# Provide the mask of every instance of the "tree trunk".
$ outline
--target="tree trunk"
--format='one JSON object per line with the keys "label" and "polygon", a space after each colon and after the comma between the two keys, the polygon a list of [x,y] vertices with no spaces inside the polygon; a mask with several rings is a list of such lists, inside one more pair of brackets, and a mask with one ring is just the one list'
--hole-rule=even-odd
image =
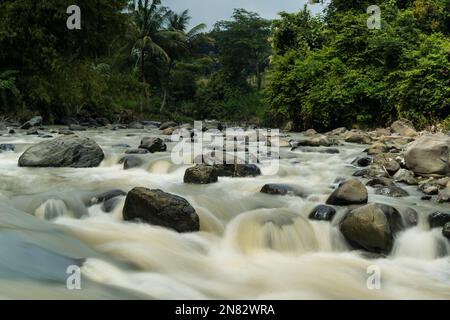
{"label": "tree trunk", "polygon": [[167,75],[167,79],[165,84],[163,86],[163,99],[160,108],[160,112],[161,114],[164,110],[165,106],[167,102],[168,89],[168,85],[170,81],[172,66],[173,68],[173,63],[172,60],[169,64]]}

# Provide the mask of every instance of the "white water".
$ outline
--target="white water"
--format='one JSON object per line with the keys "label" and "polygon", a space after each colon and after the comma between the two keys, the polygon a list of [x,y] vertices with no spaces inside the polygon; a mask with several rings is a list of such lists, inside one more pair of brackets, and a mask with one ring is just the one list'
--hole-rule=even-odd
{"label": "white water", "polygon": [[[412,207],[420,213],[420,224],[398,235],[391,256],[375,259],[360,252],[351,251],[337,228],[345,210],[338,212],[332,223],[311,221],[306,218],[314,206],[325,201],[336,178],[349,176],[355,170],[347,164],[363,151],[364,146],[347,145],[339,148],[342,153],[334,155],[315,153],[290,152],[288,148],[282,149],[280,169],[277,176],[264,175],[256,178],[220,178],[218,183],[203,187],[182,184],[185,166],[172,165],[169,152],[143,156],[146,164],[141,168],[124,171],[117,162],[124,150],[111,146],[122,142],[135,148],[142,137],[158,133],[141,130],[123,131],[92,131],[79,133],[94,138],[103,148],[107,157],[100,167],[89,169],[56,168],[52,169],[17,168],[17,159],[29,144],[41,141],[39,137],[18,135],[0,138],[0,143],[16,143],[16,152],[0,152],[0,298],[73,298],[226,299],[450,299],[450,245],[438,229],[428,230],[426,223],[427,214],[437,210],[450,210],[448,205],[439,206],[421,201],[419,193],[412,187],[406,188],[412,196],[402,199],[391,199],[370,193],[370,201],[384,202],[400,209]],[[143,224],[127,223],[122,220],[123,196],[113,212],[105,213],[98,204],[88,208],[84,203],[96,193],[113,189],[128,191],[135,186],[157,188],[183,196],[193,205],[200,217],[201,233],[179,234],[167,229]],[[260,194],[259,190],[265,183],[287,183],[296,185],[304,192],[305,198],[290,196],[285,197]],[[66,266],[85,258],[82,269],[82,290],[69,291],[65,288]],[[377,264],[381,270],[381,290],[367,289],[367,267]]]}

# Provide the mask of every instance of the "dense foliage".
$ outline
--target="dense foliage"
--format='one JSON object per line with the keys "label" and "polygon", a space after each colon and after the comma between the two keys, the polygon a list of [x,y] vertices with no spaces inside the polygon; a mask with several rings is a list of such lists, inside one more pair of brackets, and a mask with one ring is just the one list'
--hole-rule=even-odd
{"label": "dense foliage", "polygon": [[297,128],[313,127],[321,129],[358,124],[371,126],[387,124],[399,117],[406,117],[423,126],[435,120],[447,118],[450,112],[450,48],[449,33],[450,0],[381,1],[381,29],[368,29],[367,22],[369,15],[365,12],[371,1],[332,1],[324,17],[313,17],[306,9],[294,14],[282,13],[282,19],[275,22],[272,38],[273,49],[271,79],[267,94],[270,106],[269,117],[274,122],[292,120]]}
{"label": "dense foliage", "polygon": [[450,96],[450,0],[378,0],[381,11],[381,29],[369,29],[367,7],[373,3],[367,0],[331,0],[323,16],[312,16],[306,7],[298,13],[282,13],[280,19],[269,21],[252,12],[237,8],[230,20],[217,22],[209,32],[204,24],[191,26],[189,11],[174,12],[160,0],[85,0],[81,2],[82,30],[66,29],[67,8],[74,1],[64,0],[2,0],[0,4],[0,111],[2,115],[27,118],[32,114],[41,114],[47,122],[63,122],[69,117],[107,117],[111,120],[148,117],[179,120],[216,118],[225,120],[256,121],[265,119],[268,125],[277,126],[293,120],[294,127],[324,129],[340,126],[365,125],[384,125],[399,117],[407,117],[422,126],[442,119],[449,124]]}

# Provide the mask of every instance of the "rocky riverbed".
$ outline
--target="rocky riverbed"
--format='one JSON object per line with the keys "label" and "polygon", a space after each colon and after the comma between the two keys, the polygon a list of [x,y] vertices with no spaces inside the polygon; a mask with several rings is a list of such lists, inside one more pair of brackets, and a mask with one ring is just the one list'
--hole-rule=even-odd
{"label": "rocky riverbed", "polygon": [[[169,137],[178,127],[192,131],[191,124],[145,122],[128,125],[88,125],[43,127],[41,119],[35,118],[23,125],[5,124],[0,127],[0,263],[0,298],[134,298],[155,299],[253,298],[306,299],[383,298],[390,299],[427,298],[450,299],[450,138],[447,133],[417,132],[408,121],[398,121],[390,127],[371,131],[337,129],[322,135],[312,130],[301,133],[281,132],[278,143],[279,170],[273,175],[265,159],[253,164],[219,164],[211,162],[210,149],[205,145],[204,164],[174,164],[170,156],[176,145]],[[67,290],[67,267],[80,266],[82,275],[81,290]],[[381,272],[381,289],[371,291],[367,285],[369,266],[377,266]],[[225,126],[209,122],[208,127],[222,130]]]}

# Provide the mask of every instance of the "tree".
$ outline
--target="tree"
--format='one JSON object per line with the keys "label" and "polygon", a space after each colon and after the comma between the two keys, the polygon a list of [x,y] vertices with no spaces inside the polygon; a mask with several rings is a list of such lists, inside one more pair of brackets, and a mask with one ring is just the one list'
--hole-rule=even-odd
{"label": "tree", "polygon": [[243,9],[235,9],[233,16],[231,21],[221,21],[216,23],[212,35],[218,46],[220,54],[220,60],[225,74],[229,77],[231,81],[242,82],[249,75],[255,75],[258,91],[262,85],[262,76],[265,69],[268,65],[268,60],[270,53],[270,47],[268,39],[270,35],[271,27],[271,21],[261,18],[257,13],[249,12]]}

